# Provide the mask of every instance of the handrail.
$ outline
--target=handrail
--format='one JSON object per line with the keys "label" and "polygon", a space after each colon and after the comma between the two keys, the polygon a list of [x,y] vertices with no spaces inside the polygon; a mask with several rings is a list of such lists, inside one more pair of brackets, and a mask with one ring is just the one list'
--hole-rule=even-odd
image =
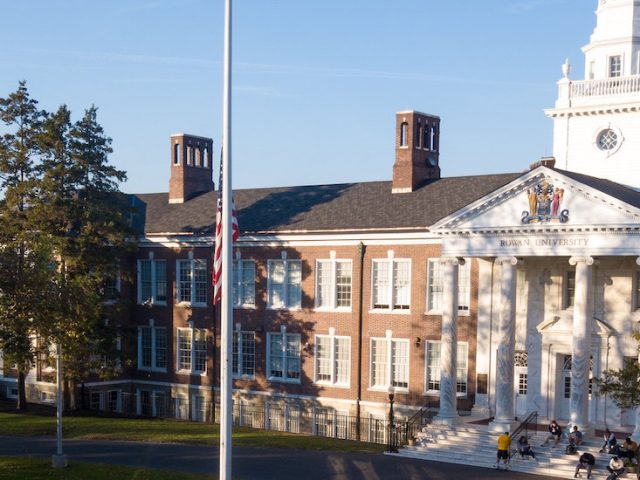
{"label": "handrail", "polygon": [[405,422],[402,434],[403,434],[402,443],[407,444],[410,438],[414,437],[418,428],[430,422],[435,414],[434,408],[436,403],[429,401],[423,407]]}
{"label": "handrail", "polygon": [[[510,436],[511,436],[512,440],[516,438],[524,429],[526,437],[528,437],[529,426],[535,418],[534,422],[536,434],[537,432],[537,426],[538,412],[534,411],[527,416],[513,432]],[[516,453],[514,452],[510,454],[510,458]]]}

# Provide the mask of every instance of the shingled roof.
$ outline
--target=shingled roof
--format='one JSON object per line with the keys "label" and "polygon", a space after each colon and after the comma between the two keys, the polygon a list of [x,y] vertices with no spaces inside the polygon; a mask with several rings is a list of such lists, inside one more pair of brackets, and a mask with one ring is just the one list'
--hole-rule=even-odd
{"label": "shingled roof", "polygon": [[[411,193],[391,194],[391,182],[373,182],[235,190],[234,195],[240,228],[243,233],[294,233],[368,230],[372,231],[415,230],[424,230],[437,221],[517,178],[521,173],[443,178],[431,181]],[[137,222],[141,231],[148,235],[189,233],[194,234],[211,234],[213,230],[217,193],[208,192],[181,204],[168,204],[168,193],[134,195],[132,200],[140,215]]]}

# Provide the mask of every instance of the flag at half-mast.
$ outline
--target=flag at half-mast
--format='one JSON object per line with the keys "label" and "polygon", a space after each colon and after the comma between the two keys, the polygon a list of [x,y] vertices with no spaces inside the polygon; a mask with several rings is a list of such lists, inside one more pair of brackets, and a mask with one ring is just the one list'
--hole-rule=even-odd
{"label": "flag at half-mast", "polygon": [[[223,171],[222,158],[220,163],[219,188],[216,212],[215,239],[213,275],[212,282],[214,287],[213,304],[217,304],[221,299],[222,293],[222,230],[223,230],[222,221]],[[238,240],[240,234],[233,197],[231,197],[231,201],[232,243]]]}

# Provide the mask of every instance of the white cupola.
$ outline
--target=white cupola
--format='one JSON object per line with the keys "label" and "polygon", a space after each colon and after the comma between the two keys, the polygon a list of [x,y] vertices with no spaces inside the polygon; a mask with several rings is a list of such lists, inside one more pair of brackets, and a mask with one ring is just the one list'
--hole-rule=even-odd
{"label": "white cupola", "polygon": [[570,77],[570,66],[568,59],[562,67],[563,77],[558,82],[558,97],[554,108],[545,110],[545,114],[554,120],[554,139],[553,150],[557,168],[609,179],[636,188],[640,188],[640,161],[637,154],[640,149],[640,0],[599,0],[596,15],[596,26],[588,44],[582,48],[585,55],[585,79],[573,81]]}

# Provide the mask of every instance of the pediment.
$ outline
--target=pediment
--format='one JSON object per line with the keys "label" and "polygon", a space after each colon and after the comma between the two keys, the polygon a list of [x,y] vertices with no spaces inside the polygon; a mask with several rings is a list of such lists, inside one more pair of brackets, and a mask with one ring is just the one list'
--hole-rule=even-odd
{"label": "pediment", "polygon": [[604,192],[584,184],[557,171],[546,167],[538,167],[498,190],[493,192],[438,222],[432,227],[432,231],[445,233],[468,232],[510,232],[538,230],[551,231],[582,231],[594,229],[623,228],[627,227],[636,228],[640,225],[640,209]]}

